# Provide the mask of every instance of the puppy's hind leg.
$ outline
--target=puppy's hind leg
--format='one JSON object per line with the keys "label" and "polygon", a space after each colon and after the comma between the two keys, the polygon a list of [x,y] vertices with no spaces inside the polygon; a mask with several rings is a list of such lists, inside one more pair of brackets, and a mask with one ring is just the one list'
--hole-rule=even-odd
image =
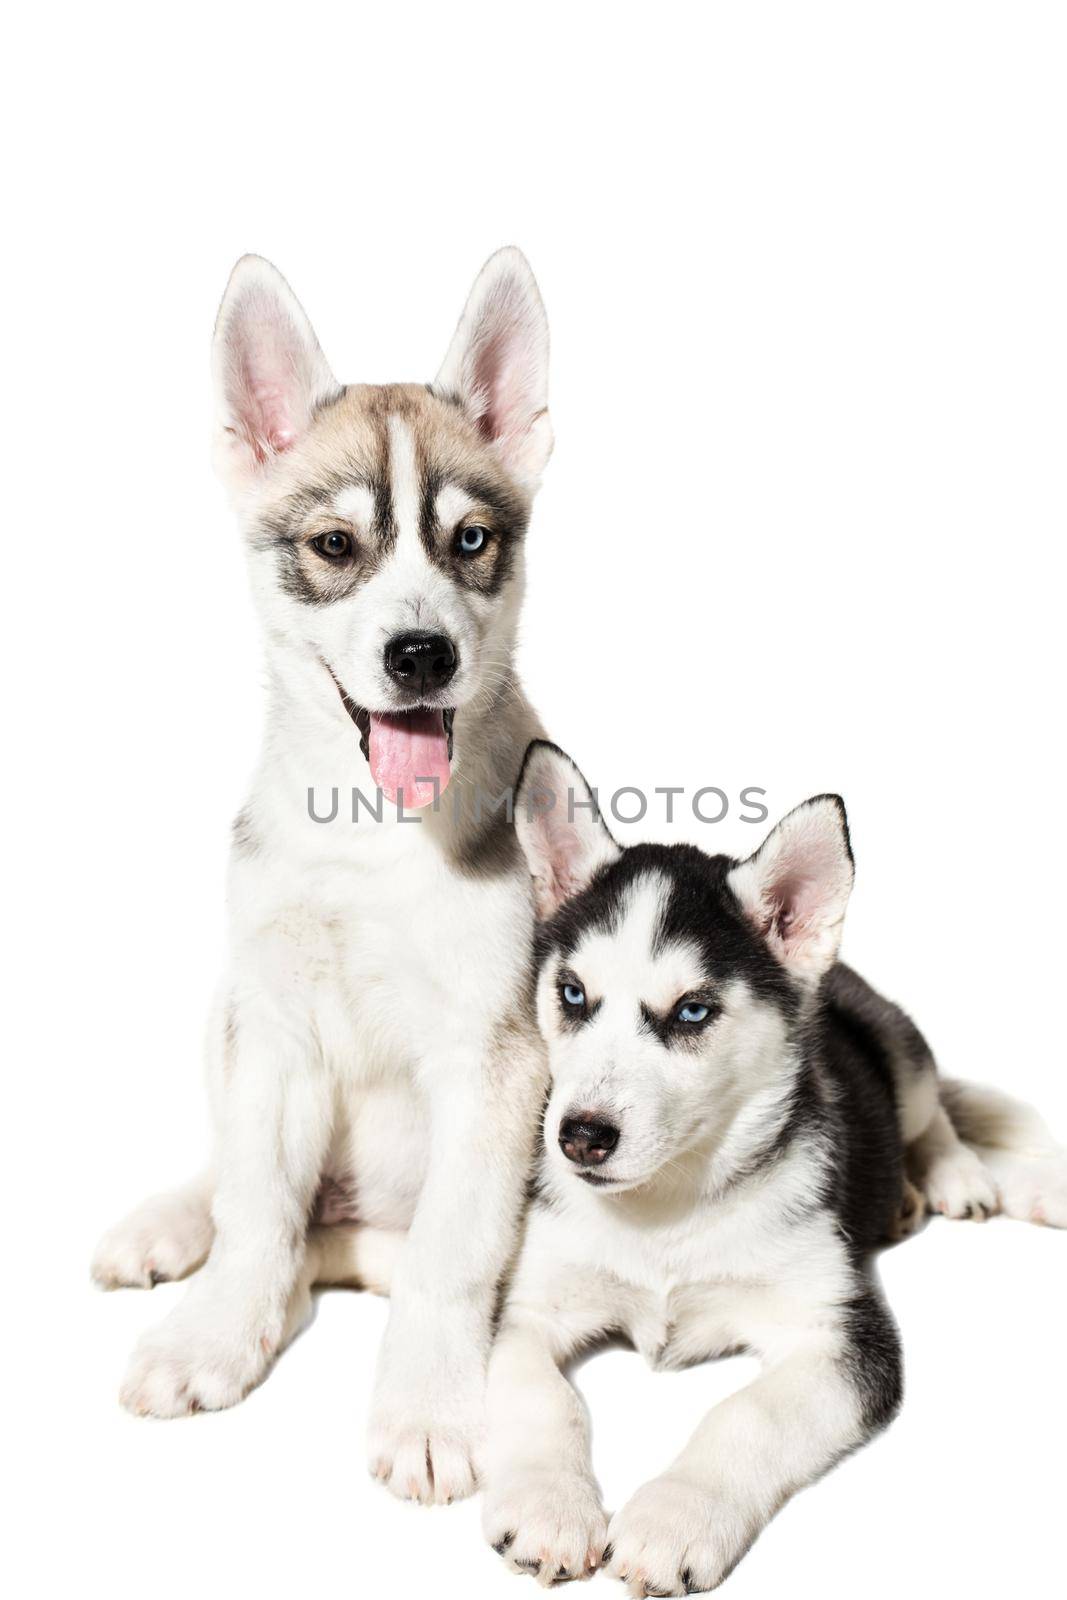
{"label": "puppy's hind leg", "polygon": [[938,1103],[927,1125],[906,1147],[905,1158],[909,1176],[933,1211],[954,1219],[984,1220],[999,1210],[999,1197],[993,1176],[976,1153],[961,1142],[946,1112]]}
{"label": "puppy's hind leg", "polygon": [[[209,1260],[162,1323],[144,1333],[130,1360],[120,1394],[123,1405],[134,1414],[174,1417],[198,1410],[219,1410],[236,1403],[263,1377],[280,1345],[290,1301],[303,1265],[307,1220],[321,1175],[332,1129],[333,1081],[316,1022],[308,958],[316,930],[299,924],[269,931],[244,951],[240,993],[235,997],[230,1055],[216,1110],[217,1150],[212,1211],[216,1230]],[[324,1009],[331,996],[316,992],[314,997]]]}
{"label": "puppy's hind leg", "polygon": [[[930,1068],[916,1079],[912,1102],[902,1098],[902,1118],[907,1133],[913,1133],[904,1150],[904,1161],[910,1181],[925,1199],[930,1210],[952,1218],[983,1222],[1001,1208],[993,1175],[974,1151],[963,1144],[937,1096],[937,1079],[932,1062]],[[924,1126],[914,1112],[928,1107],[932,1097],[933,1105]],[[910,1114],[913,1126],[906,1126]],[[913,1131],[918,1122],[921,1131]]]}
{"label": "puppy's hind leg", "polygon": [[[962,1143],[941,1104],[935,1059],[923,1035],[903,1010],[877,992],[849,967],[839,964],[831,973],[828,990],[834,1008],[877,1041],[893,1079],[901,1141],[905,1148],[906,1182],[894,1238],[904,1237],[920,1223],[926,1206],[949,1217],[982,1219],[996,1211],[998,1202],[995,1184],[977,1155]],[[916,1204],[914,1190],[924,1198],[922,1209]]]}
{"label": "puppy's hind leg", "polygon": [[1039,1114],[1031,1107],[995,1089],[953,1080],[941,1081],[941,1101],[960,1138],[974,1150],[997,1184],[1002,1211],[1011,1218],[1067,1229],[1067,1151],[1057,1141]]}
{"label": "puppy's hind leg", "polygon": [[151,1289],[156,1283],[181,1279],[201,1266],[210,1252],[214,1231],[211,1212],[211,1178],[205,1175],[181,1187],[150,1197],[104,1234],[96,1247],[90,1268],[93,1280],[102,1288],[134,1287]]}
{"label": "puppy's hind leg", "polygon": [[923,1036],[901,1009],[877,997],[878,1012],[868,1011],[868,1024],[877,1016],[877,1029],[893,1075],[901,1136],[905,1152],[905,1187],[896,1237],[901,1238],[916,1230],[927,1208],[950,1218],[984,1220],[999,1209],[995,1182],[980,1157],[960,1139],[940,1100],[941,1085],[933,1056]]}
{"label": "puppy's hind leg", "polygon": [[[210,1169],[181,1187],[152,1195],[110,1228],[99,1240],[90,1265],[91,1278],[104,1290],[122,1287],[152,1288],[156,1283],[180,1280],[200,1268],[210,1255],[215,1233],[213,1218],[214,1177]],[[222,990],[214,998],[205,1033],[205,1055],[209,1093],[217,1114],[218,1089],[223,1080],[229,1030],[227,1025],[228,1007]]]}
{"label": "puppy's hind leg", "polygon": [[[1013,1218],[1067,1228],[1067,1151],[1056,1141],[1037,1111],[997,1090],[939,1077],[928,1044],[905,1013],[878,995],[848,968],[835,968],[831,988],[834,1002],[873,1031],[881,1042],[893,1075],[908,1177],[933,1210],[949,1217],[983,1219],[999,1209]],[[897,1238],[912,1230],[915,1208],[906,1189]]]}
{"label": "puppy's hind leg", "polygon": [[900,1208],[892,1224],[888,1238],[890,1244],[899,1243],[919,1231],[927,1215],[927,1205],[926,1196],[905,1176]]}

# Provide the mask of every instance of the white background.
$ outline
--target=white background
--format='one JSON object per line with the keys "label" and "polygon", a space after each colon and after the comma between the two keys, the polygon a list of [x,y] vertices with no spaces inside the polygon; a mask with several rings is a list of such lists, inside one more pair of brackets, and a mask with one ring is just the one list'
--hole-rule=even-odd
{"label": "white background", "polygon": [[[7,23],[5,442],[6,927],[15,969],[5,1016],[5,1433],[14,1450],[12,1529],[0,1555],[18,1594],[65,1595],[509,1594],[512,1581],[480,1540],[476,1506],[427,1513],[391,1501],[363,1472],[363,1423],[384,1304],[335,1293],[262,1389],[233,1412],[169,1424],[131,1420],[114,1399],[129,1345],[181,1290],[101,1296],[86,1281],[94,1236],[143,1193],[192,1172],[206,1148],[198,1040],[221,949],[224,850],[259,737],[261,675],[237,540],[209,470],[208,334],[229,267],[248,248],[273,257],[294,284],[343,380],[431,379],[478,265],[501,242],[521,243],[539,275],[553,327],[553,407],[558,443],[532,528],[523,671],[550,730],[599,784],[763,785],[774,816],[809,793],[838,788],[848,800],[859,870],[846,954],[919,1018],[949,1070],[1015,1088],[1067,1132],[1061,993],[1065,891],[1061,728],[1067,252],[1063,11],[1035,4],[323,7],[35,7]],[[907,1349],[909,1400],[890,1433],[789,1506],[728,1583],[732,1595],[1048,1597],[1062,1592],[1066,1236],[1001,1222],[938,1225],[883,1261]],[[665,1465],[711,1399],[744,1376],[740,1365],[660,1377],[619,1351],[582,1370],[609,1505]],[[731,819],[629,830],[740,852],[761,834]]]}

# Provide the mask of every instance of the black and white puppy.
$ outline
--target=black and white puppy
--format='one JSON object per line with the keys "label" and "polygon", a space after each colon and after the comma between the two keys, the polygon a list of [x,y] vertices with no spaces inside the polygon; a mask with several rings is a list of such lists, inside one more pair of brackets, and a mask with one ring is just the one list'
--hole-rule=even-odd
{"label": "black and white puppy", "polygon": [[[984,1162],[961,1142],[942,1101],[933,1057],[912,1022],[836,959],[854,872],[844,808],[837,796],[818,796],[789,813],[748,861],[708,855],[689,845],[619,848],[596,815],[586,783],[563,752],[540,742],[531,746],[516,802],[516,824],[538,898],[537,1012],[553,1075],[537,1187],[490,1367],[486,1536],[512,1566],[550,1582],[583,1575],[602,1564],[637,1596],[705,1591],[719,1585],[784,1501],[889,1422],[902,1399],[898,1333],[870,1274],[870,1252],[917,1221],[927,1202],[949,1214],[983,1216],[998,1206],[998,1188]],[[623,1333],[654,1366],[674,1367],[744,1349],[762,1358],[761,1376],[708,1414],[668,1471],[643,1486],[608,1524],[593,1475],[583,1406],[559,1368],[578,1350],[608,1333]],[[979,1114],[982,1091],[957,1087],[953,1101]]]}

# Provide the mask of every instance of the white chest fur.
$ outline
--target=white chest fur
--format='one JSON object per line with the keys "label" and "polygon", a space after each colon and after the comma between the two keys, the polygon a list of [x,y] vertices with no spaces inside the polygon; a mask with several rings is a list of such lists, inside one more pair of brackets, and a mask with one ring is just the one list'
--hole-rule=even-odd
{"label": "white chest fur", "polygon": [[576,1177],[568,1188],[552,1185],[551,1202],[532,1211],[510,1298],[518,1306],[548,1310],[575,1328],[588,1324],[587,1333],[615,1329],[624,1333],[654,1366],[680,1365],[749,1345],[769,1346],[782,1326],[800,1323],[847,1296],[850,1274],[846,1249],[830,1215],[819,1208],[782,1225],[789,1201],[812,1180],[813,1152],[799,1151],[764,1180],[747,1182],[714,1201],[698,1194],[666,1198],[655,1194],[601,1195],[583,1188]]}

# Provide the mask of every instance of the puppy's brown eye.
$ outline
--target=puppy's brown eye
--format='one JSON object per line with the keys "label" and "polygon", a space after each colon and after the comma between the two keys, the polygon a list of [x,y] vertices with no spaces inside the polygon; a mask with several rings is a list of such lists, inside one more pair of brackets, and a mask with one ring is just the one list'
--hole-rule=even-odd
{"label": "puppy's brown eye", "polygon": [[351,554],[352,542],[350,535],[340,530],[332,530],[315,538],[312,542],[314,547],[318,553],[330,560],[342,560]]}

